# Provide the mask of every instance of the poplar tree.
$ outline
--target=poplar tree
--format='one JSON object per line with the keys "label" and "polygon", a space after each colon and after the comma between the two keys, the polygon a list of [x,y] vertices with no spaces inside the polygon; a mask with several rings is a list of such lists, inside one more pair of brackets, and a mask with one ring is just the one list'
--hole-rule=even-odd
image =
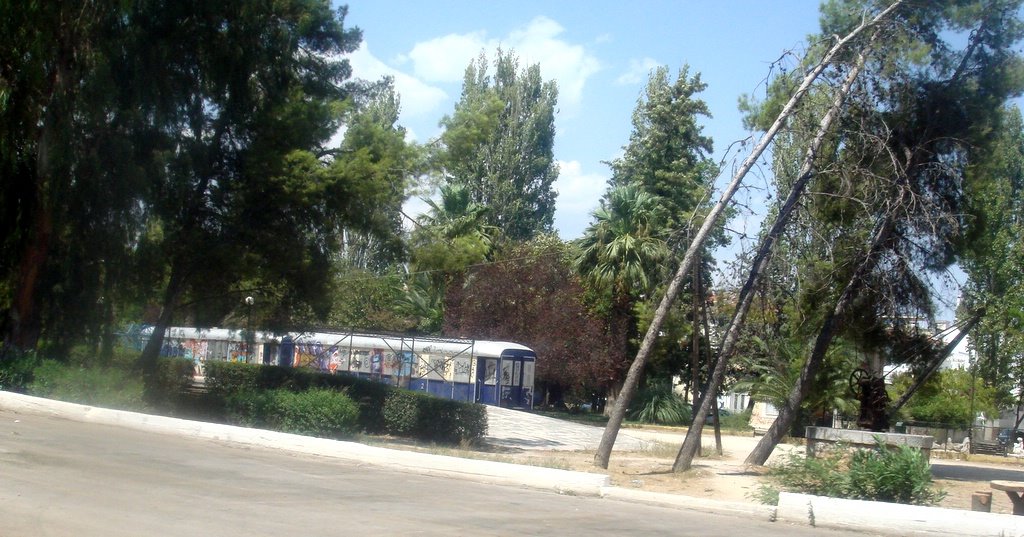
{"label": "poplar tree", "polygon": [[557,101],[557,88],[553,81],[544,81],[537,63],[521,70],[514,52],[499,50],[493,63],[495,71],[491,74],[486,56],[482,55],[466,68],[461,96],[452,115],[444,118],[441,123],[445,129],[440,138],[442,146],[438,160],[443,182],[465,186],[473,201],[487,209],[486,224],[511,241],[525,240],[553,230],[556,193],[553,186],[559,172],[553,156],[555,110]]}

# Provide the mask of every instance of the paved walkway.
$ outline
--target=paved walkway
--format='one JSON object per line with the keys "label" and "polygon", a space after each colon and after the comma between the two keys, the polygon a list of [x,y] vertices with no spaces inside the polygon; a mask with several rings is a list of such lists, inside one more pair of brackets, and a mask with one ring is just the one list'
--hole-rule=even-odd
{"label": "paved walkway", "polygon": [[[487,406],[488,418],[488,434],[485,439],[492,445],[509,448],[547,450],[568,450],[573,451],[594,450],[599,446],[604,428],[561,420],[510,409]],[[624,429],[617,436],[614,450],[635,451],[649,448],[653,443],[651,438],[643,438],[639,435]]]}

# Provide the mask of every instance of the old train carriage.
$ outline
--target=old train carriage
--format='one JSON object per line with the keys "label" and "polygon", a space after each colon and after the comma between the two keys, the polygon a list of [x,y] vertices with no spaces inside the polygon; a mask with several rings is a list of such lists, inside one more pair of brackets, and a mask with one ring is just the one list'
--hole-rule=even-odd
{"label": "old train carriage", "polygon": [[195,361],[196,375],[202,376],[207,361],[231,361],[311,368],[330,373],[346,373],[450,399],[507,407],[532,408],[536,355],[531,349],[516,343],[496,341],[347,333],[311,332],[279,334],[257,331],[251,336],[243,330],[208,328],[171,327],[167,329],[162,350],[164,356],[182,356]]}

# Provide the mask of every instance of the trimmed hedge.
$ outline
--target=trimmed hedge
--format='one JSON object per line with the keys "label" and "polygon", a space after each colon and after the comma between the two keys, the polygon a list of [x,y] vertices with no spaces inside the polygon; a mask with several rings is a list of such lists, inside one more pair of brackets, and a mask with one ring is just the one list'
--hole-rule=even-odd
{"label": "trimmed hedge", "polygon": [[[361,430],[373,434],[386,433],[428,441],[448,443],[472,442],[484,436],[487,430],[486,409],[481,405],[448,400],[391,386],[345,373],[331,374],[289,367],[226,362],[206,362],[206,383],[211,395],[232,405],[248,406],[261,404],[259,397],[249,393],[284,389],[293,392],[301,392],[313,389],[326,389],[345,392],[358,406],[358,423]],[[236,406],[234,412],[240,412]]]}
{"label": "trimmed hedge", "polygon": [[286,389],[241,392],[230,397],[226,406],[230,420],[242,425],[268,428],[298,434],[328,438],[349,438],[359,430],[357,405],[344,392],[322,388],[314,388],[300,392],[293,392]]}
{"label": "trimmed hedge", "polygon": [[430,395],[404,390],[394,390],[385,401],[383,412],[387,432],[392,435],[413,437],[423,440],[450,444],[477,441],[487,433],[486,409],[483,405],[466,403],[438,398]]}

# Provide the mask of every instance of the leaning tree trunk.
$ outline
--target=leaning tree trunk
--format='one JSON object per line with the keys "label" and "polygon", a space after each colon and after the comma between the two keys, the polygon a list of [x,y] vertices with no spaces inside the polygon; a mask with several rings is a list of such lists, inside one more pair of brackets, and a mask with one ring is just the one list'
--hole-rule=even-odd
{"label": "leaning tree trunk", "polygon": [[[821,119],[816,134],[807,150],[797,179],[794,183],[771,228],[759,246],[752,263],[751,269],[739,295],[736,311],[726,330],[716,363],[708,383],[708,393],[715,393],[721,385],[728,362],[735,350],[741,328],[754,298],[754,291],[770,259],[775,243],[781,235],[813,175],[812,170],[818,152],[863,66],[868,51],[862,51],[857,62],[848,74],[828,111]],[[679,472],[688,470],[700,445],[703,422],[695,422],[688,432],[674,462],[673,470]],[[706,413],[710,405],[705,400],[700,411]]]}
{"label": "leaning tree trunk", "polygon": [[938,369],[944,361],[967,335],[970,330],[984,317],[984,309],[975,312],[969,320],[960,329],[958,335],[943,348],[941,352],[936,355],[916,381],[910,387],[889,410],[889,415],[894,416],[909,400],[913,395]]}
{"label": "leaning tree trunk", "polygon": [[[745,460],[746,464],[763,465],[787,431],[798,414],[802,402],[810,390],[814,379],[823,361],[840,322],[845,316],[850,305],[863,287],[870,273],[876,265],[882,249],[891,236],[895,223],[894,208],[886,216],[877,229],[871,244],[857,268],[847,282],[840,297],[825,320],[817,336],[811,353],[803,367],[798,381],[789,394],[777,417],[768,430]],[[898,206],[904,192],[901,188],[901,194],[896,204]]]}
{"label": "leaning tree trunk", "polygon": [[691,346],[690,389],[692,393],[692,400],[691,409],[693,419],[696,419],[700,401],[700,394],[699,390],[700,382],[700,340],[699,303],[701,292],[699,284],[700,264],[695,263],[691,280],[692,284],[692,323]]}
{"label": "leaning tree trunk", "polygon": [[[654,315],[636,356],[628,371],[620,396],[610,416],[595,457],[595,465],[606,469],[613,446],[627,409],[637,388],[639,380],[658,334],[671,306],[679,291],[683,280],[690,269],[709,234],[737,190],[746,174],[751,169],[786,121],[793,113],[797,105],[815,80],[845,47],[851,41],[863,31],[887,17],[903,0],[898,0],[870,20],[864,22],[844,37],[838,40],[817,65],[808,73],[769,129],[765,133],[751,153],[739,168],[719,200],[709,213],[691,242]],[[702,425],[703,420],[694,420]]]}
{"label": "leaning tree trunk", "polygon": [[[856,293],[861,289],[869,273],[877,263],[881,248],[889,239],[895,226],[896,213],[903,204],[908,203],[906,198],[909,194],[905,175],[897,178],[897,191],[888,211],[884,213],[883,220],[866,253],[854,274],[848,281],[846,287],[820,330],[813,349],[801,372],[800,379],[791,391],[783,408],[769,429],[745,460],[746,464],[763,465],[796,417],[801,403],[809,392],[813,379],[821,365],[833,337],[839,321],[845,314]],[[956,71],[946,84],[955,84],[966,71],[969,59],[979,47],[977,31],[972,37],[967,49]],[[907,157],[906,169],[911,171],[918,156],[915,151]]]}
{"label": "leaning tree trunk", "polygon": [[142,373],[145,391],[147,396],[151,396],[155,394],[158,361],[166,330],[171,325],[184,285],[184,281],[182,277],[182,270],[172,262],[171,274],[166,288],[160,314],[151,335],[138,359],[137,364]]}

